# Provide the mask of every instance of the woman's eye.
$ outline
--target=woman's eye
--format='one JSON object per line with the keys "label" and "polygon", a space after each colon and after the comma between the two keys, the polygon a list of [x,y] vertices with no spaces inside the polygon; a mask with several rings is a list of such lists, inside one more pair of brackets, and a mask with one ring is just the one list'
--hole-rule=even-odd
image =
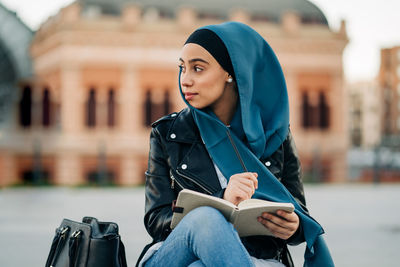
{"label": "woman's eye", "polygon": [[194,70],[197,72],[199,72],[203,70],[203,68],[196,66],[195,65]]}

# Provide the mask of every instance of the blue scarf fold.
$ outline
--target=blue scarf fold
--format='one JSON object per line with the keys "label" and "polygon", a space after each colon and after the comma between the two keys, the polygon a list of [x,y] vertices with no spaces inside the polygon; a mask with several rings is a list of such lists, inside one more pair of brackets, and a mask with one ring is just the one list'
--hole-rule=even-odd
{"label": "blue scarf fold", "polygon": [[[289,130],[289,108],[287,92],[285,81],[281,67],[273,51],[268,44],[259,34],[249,27],[243,24],[235,22],[229,22],[217,25],[211,25],[204,27],[216,33],[222,40],[227,48],[234,68],[240,103],[231,122],[230,129],[226,126],[208,109],[200,110],[193,107],[183,98],[186,103],[190,108],[193,116],[209,154],[224,176],[228,178],[234,174],[243,172],[246,170],[258,173],[258,188],[253,196],[255,198],[278,202],[291,202],[295,207],[295,211],[300,219],[307,244],[305,254],[305,267],[323,266],[334,266],[330,253],[322,236],[324,232],[321,226],[310,216],[301,207],[289,192],[259,160],[269,156],[278,149],[285,139]],[[183,97],[181,86],[179,81],[180,90]]]}

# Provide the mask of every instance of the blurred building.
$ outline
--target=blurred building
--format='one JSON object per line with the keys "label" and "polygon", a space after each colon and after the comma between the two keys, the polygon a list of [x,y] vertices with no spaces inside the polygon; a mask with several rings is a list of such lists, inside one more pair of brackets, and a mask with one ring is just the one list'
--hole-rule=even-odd
{"label": "blurred building", "polygon": [[30,81],[32,77],[32,62],[29,53],[29,48],[34,33],[24,24],[16,14],[8,9],[0,3],[0,185],[15,183],[16,158],[14,146],[7,144],[10,139],[9,133],[14,133],[13,129],[18,120],[18,112],[21,87],[21,83]]}
{"label": "blurred building", "polygon": [[381,123],[381,111],[380,92],[378,84],[376,80],[371,81],[367,81],[350,84],[346,86],[349,94],[349,112],[350,138],[352,147],[356,147],[366,149],[372,149],[380,143],[381,139],[381,133],[379,130]]}
{"label": "blurred building", "polygon": [[374,149],[374,165],[364,171],[363,180],[368,181],[372,180],[377,182],[381,181],[396,182],[400,182],[400,46],[389,48],[381,49],[381,62],[378,76],[379,92],[379,103],[381,107],[379,132],[381,136],[380,141]]}
{"label": "blurred building", "polygon": [[29,53],[29,48],[34,33],[25,25],[15,13],[9,10],[0,3],[0,127],[5,126],[5,124],[10,122],[13,105],[14,100],[18,98],[17,94],[19,90],[17,85],[18,81],[29,79],[32,75],[32,64]]}
{"label": "blurred building", "polygon": [[376,81],[372,82],[364,82],[349,85],[350,101],[350,123],[351,137],[353,148],[349,151],[348,160],[351,178],[355,180],[370,182],[400,182],[400,63],[400,47],[381,49],[381,61],[380,70]]}
{"label": "blurred building", "polygon": [[351,147],[347,155],[349,174],[349,179],[353,181],[373,181],[374,177],[374,168],[377,168],[377,148],[381,142],[381,132],[379,131],[381,123],[381,112],[380,89],[377,80],[367,81],[354,83],[346,85],[349,96],[349,126]]}
{"label": "blurred building", "polygon": [[381,62],[379,74],[379,83],[381,90],[381,99],[383,108],[381,130],[383,136],[390,136],[395,135],[400,136],[400,46],[383,49],[381,51]]}
{"label": "blurred building", "polygon": [[346,94],[343,80],[342,53],[348,41],[344,21],[337,32],[330,29],[325,16],[315,5],[305,0],[254,0],[250,1],[228,0],[219,1],[203,0],[170,1],[128,0],[111,1],[103,0],[79,0],[60,10],[58,14],[48,19],[36,33],[31,48],[34,65],[35,79],[21,84],[19,102],[14,104],[21,107],[12,127],[3,132],[0,152],[7,160],[9,168],[6,173],[0,168],[0,184],[28,181],[42,181],[57,184],[112,183],[129,185],[143,182],[149,144],[150,123],[164,114],[179,110],[185,106],[178,92],[177,61],[182,44],[193,30],[203,25],[218,23],[229,20],[241,21],[255,28],[270,44],[276,52],[284,70],[289,92],[291,116],[291,126],[300,154],[306,178],[324,181],[344,181],[347,175],[346,156],[348,145],[348,123]]}

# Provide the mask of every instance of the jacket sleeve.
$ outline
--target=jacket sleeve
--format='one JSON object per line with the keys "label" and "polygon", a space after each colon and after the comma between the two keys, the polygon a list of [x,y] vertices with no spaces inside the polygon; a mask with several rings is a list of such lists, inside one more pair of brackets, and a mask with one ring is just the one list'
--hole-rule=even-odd
{"label": "jacket sleeve", "polygon": [[170,224],[172,217],[171,203],[177,198],[174,192],[171,188],[169,174],[170,167],[167,162],[167,156],[161,141],[161,137],[157,128],[153,128],[150,137],[150,148],[148,162],[148,170],[146,171],[145,194],[145,211],[144,222],[146,229],[156,243],[157,242],[166,239],[171,230],[170,228]]}
{"label": "jacket sleeve", "polygon": [[306,204],[303,185],[301,178],[301,166],[297,150],[295,144],[294,140],[290,132],[287,137],[283,144],[284,148],[283,149],[284,153],[283,158],[284,156],[284,163],[283,167],[282,176],[283,177],[282,182],[289,191],[300,205],[306,210]]}
{"label": "jacket sleeve", "polygon": [[[289,130],[289,134],[283,144],[284,156],[284,162],[282,176],[283,177],[282,182],[296,200],[307,213],[307,211],[303,185],[301,178],[301,166],[297,150],[292,136]],[[303,231],[301,224],[293,236],[288,240],[288,244],[292,245],[296,245],[304,242],[304,238]]]}

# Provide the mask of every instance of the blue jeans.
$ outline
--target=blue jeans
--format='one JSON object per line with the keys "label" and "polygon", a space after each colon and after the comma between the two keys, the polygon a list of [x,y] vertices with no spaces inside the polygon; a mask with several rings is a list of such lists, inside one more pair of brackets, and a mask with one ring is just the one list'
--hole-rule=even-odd
{"label": "blue jeans", "polygon": [[158,266],[166,266],[170,267],[177,266],[188,266],[192,267],[205,266],[241,266],[245,267],[249,266],[254,267],[249,254],[243,245],[237,233],[232,224],[228,222],[218,210],[210,207],[200,207],[193,210],[184,217],[164,242],[158,251],[145,263],[145,267]]}

